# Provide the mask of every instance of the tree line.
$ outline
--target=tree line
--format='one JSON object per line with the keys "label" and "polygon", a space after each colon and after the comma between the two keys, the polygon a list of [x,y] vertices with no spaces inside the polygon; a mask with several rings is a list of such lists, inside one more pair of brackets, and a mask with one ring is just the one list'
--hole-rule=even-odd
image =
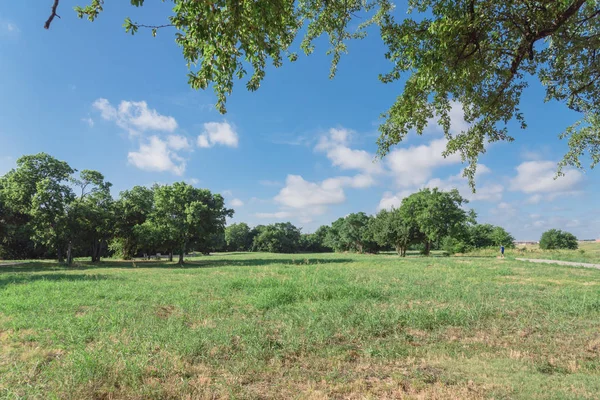
{"label": "tree line", "polygon": [[399,207],[391,210],[382,210],[373,217],[363,212],[353,213],[338,219],[331,224],[319,227],[313,234],[302,234],[300,229],[289,223],[279,223],[268,225],[261,225],[251,228],[245,223],[238,223],[228,226],[225,231],[226,249],[230,251],[260,251],[292,253],[297,252],[344,252],[375,253],[382,250],[394,250],[403,257],[409,248],[421,250],[423,254],[428,255],[432,249],[442,249],[449,253],[466,252],[475,248],[498,246],[513,247],[514,238],[502,227],[477,223],[475,213],[464,209],[463,205],[468,202],[455,190],[446,192],[435,189],[424,189],[405,198]]}
{"label": "tree line", "polygon": [[227,216],[233,216],[233,210],[226,208],[223,197],[208,190],[195,188],[183,182],[166,185],[155,185],[150,188],[139,186],[121,192],[118,199],[113,199],[110,191],[111,185],[100,172],[91,170],[78,171],[66,163],[44,153],[20,157],[17,161],[17,167],[0,178],[0,258],[11,259],[44,258],[55,257],[58,261],[70,264],[75,256],[90,256],[92,262],[99,261],[102,256],[114,255],[128,260],[141,252],[147,253],[162,252],[169,254],[172,261],[172,253],[179,254],[179,262],[183,263],[184,255],[191,250],[206,252],[218,247],[218,241],[222,240]]}
{"label": "tree line", "polygon": [[17,167],[0,178],[0,259],[54,258],[69,265],[75,257],[90,257],[92,263],[109,256],[126,259],[157,253],[168,254],[171,261],[174,254],[178,254],[180,263],[184,263],[184,255],[193,251],[205,253],[217,251],[252,251],[282,253],[311,252],[344,252],[375,253],[382,250],[394,250],[404,257],[408,249],[417,249],[427,256],[432,249],[442,249],[449,253],[466,252],[473,248],[496,246],[512,247],[514,238],[501,227],[477,223],[475,212],[464,208],[468,202],[455,190],[423,189],[405,198],[398,208],[381,211],[373,216],[360,212],[350,214],[318,229],[313,233],[305,234],[290,222],[251,227],[245,223],[237,223],[226,227],[226,218],[233,216],[234,211],[227,208],[221,195],[180,182],[169,185],[137,186],[121,192],[118,198],[112,198],[111,185],[100,172],[91,170],[78,171],[66,163],[44,153],[20,157],[17,161]]}

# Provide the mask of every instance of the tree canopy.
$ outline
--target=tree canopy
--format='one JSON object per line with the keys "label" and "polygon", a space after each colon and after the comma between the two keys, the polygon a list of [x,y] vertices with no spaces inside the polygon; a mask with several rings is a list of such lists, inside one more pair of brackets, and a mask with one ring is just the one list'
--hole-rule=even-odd
{"label": "tree canopy", "polygon": [[[212,86],[217,96],[217,108],[224,113],[226,98],[232,92],[235,79],[247,78],[247,90],[258,90],[269,62],[276,67],[283,65],[285,57],[294,62],[298,57],[296,50],[309,54],[314,51],[314,40],[324,35],[329,39],[328,53],[332,58],[330,76],[334,76],[341,54],[346,53],[348,40],[364,38],[370,26],[377,28],[387,48],[385,55],[392,68],[378,77],[385,84],[402,80],[404,87],[388,110],[383,113],[384,120],[380,127],[379,155],[383,156],[413,129],[420,135],[431,118],[438,120],[448,140],[445,155],[459,153],[464,161],[470,164],[463,172],[473,182],[478,157],[486,151],[486,143],[514,140],[507,127],[509,122],[515,120],[525,129],[525,116],[520,109],[521,96],[533,77],[545,87],[545,101],[559,101],[582,118],[562,132],[560,137],[569,141],[569,150],[558,166],[582,167],[581,158],[587,152],[591,158],[592,169],[600,160],[600,67],[597,50],[600,46],[600,3],[596,0],[514,0],[504,1],[482,0],[408,0],[408,14],[395,12],[395,6],[388,0],[271,0],[257,1],[217,0],[211,1],[173,0],[173,14],[151,25],[125,18],[124,29],[133,35],[145,27],[155,36],[160,28],[175,28],[175,42],[181,47],[189,69],[188,80],[191,87],[202,90]],[[450,114],[453,104],[460,104],[470,127],[460,133],[450,131]],[[89,0],[88,4],[74,8],[79,17],[94,21],[103,10],[104,0]],[[51,13],[44,26],[49,29],[56,15],[60,0],[53,0]],[[299,34],[303,34],[299,50],[292,47]],[[145,0],[129,0],[133,6],[144,6]]]}
{"label": "tree canopy", "polygon": [[550,229],[542,234],[539,245],[541,249],[548,250],[561,249],[565,249],[576,250],[578,247],[578,242],[576,236],[568,232],[560,230],[554,229]]}

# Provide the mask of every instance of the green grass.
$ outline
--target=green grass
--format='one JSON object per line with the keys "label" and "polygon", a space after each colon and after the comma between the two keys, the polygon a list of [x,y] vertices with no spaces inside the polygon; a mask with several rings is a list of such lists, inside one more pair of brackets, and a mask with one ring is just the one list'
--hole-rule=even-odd
{"label": "green grass", "polygon": [[596,399],[600,390],[600,270],[525,263],[507,259],[409,258],[382,255],[320,254],[294,255],[232,253],[195,259],[184,267],[162,262],[104,262],[99,265],[80,263],[71,270],[43,262],[0,268],[0,398],[144,399],[215,398],[393,398]]}
{"label": "green grass", "polygon": [[[528,258],[543,259],[567,261],[600,264],[600,242],[579,242],[579,250],[541,250],[538,245],[517,246],[515,249],[506,249],[505,256],[511,258]],[[499,249],[495,248],[488,248],[486,249],[479,249],[463,255],[466,256],[478,256],[491,257],[499,255]]]}

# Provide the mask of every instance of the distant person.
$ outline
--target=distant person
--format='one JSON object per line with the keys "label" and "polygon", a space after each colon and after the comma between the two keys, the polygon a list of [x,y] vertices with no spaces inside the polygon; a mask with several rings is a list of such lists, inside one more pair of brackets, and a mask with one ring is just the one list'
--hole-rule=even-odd
{"label": "distant person", "polygon": [[505,249],[503,245],[501,245],[500,249],[501,253],[501,257],[504,258],[504,251]]}

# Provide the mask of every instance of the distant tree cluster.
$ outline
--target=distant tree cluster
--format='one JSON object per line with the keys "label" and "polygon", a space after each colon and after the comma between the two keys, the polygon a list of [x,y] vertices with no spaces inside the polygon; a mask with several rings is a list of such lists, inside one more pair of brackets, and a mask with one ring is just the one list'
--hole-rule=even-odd
{"label": "distant tree cluster", "polygon": [[578,242],[576,237],[572,234],[568,232],[560,230],[554,229],[550,229],[542,234],[539,245],[541,249],[548,250],[563,249],[576,250],[578,247]]}
{"label": "distant tree cluster", "polygon": [[207,252],[222,246],[226,217],[233,215],[233,211],[225,207],[223,197],[204,189],[199,189],[182,182],[169,185],[155,185],[151,188],[136,186],[121,193],[119,199],[113,199],[110,192],[111,185],[100,172],[88,170],[77,171],[66,163],[43,153],[21,157],[17,161],[17,167],[0,178],[0,258],[16,259],[49,257],[53,255],[62,263],[65,259],[70,264],[74,256],[90,256],[92,262],[99,261],[102,256],[115,254],[127,260],[141,252],[152,253],[159,251],[170,254],[178,253],[180,263],[185,253],[191,250]]}
{"label": "distant tree cluster", "polygon": [[442,249],[449,253],[467,252],[475,248],[503,245],[508,248],[513,247],[514,238],[503,228],[487,224],[476,224],[474,212],[465,210],[462,206],[468,202],[455,190],[446,192],[435,189],[424,189],[405,198],[400,207],[390,210],[383,210],[373,217],[363,212],[353,213],[338,219],[329,226],[322,226],[311,234],[302,234],[300,230],[290,223],[281,223],[251,228],[246,223],[237,223],[226,228],[225,235],[228,251],[258,251],[290,253],[297,252],[343,252],[376,253],[382,250],[394,250],[400,255],[404,256],[409,248],[421,250],[427,256],[432,249]]}
{"label": "distant tree cluster", "polygon": [[[350,214],[333,222],[330,226],[322,226],[313,233],[306,234],[289,222],[251,227],[242,222],[225,227],[227,217],[233,216],[233,210],[227,209],[222,196],[181,182],[170,185],[139,186],[123,191],[116,200],[110,194],[111,185],[100,172],[89,170],[77,171],[67,164],[44,153],[19,158],[16,168],[0,178],[0,258],[13,259],[55,257],[70,264],[74,256],[89,256],[93,263],[109,255],[125,259],[156,253],[179,254],[179,262],[183,263],[185,254],[191,251],[206,253],[214,251],[248,251],[282,253],[313,252],[343,252],[374,253],[384,250],[394,250],[404,257],[409,248],[418,249],[427,256],[432,249],[442,249],[449,253],[466,252],[474,248],[497,246],[513,247],[514,238],[501,227],[476,223],[474,212],[463,207],[468,203],[456,190],[423,189],[405,198],[398,208],[380,211],[375,217],[362,212]],[[544,248],[572,248],[575,237],[562,231],[548,231],[542,239]]]}

